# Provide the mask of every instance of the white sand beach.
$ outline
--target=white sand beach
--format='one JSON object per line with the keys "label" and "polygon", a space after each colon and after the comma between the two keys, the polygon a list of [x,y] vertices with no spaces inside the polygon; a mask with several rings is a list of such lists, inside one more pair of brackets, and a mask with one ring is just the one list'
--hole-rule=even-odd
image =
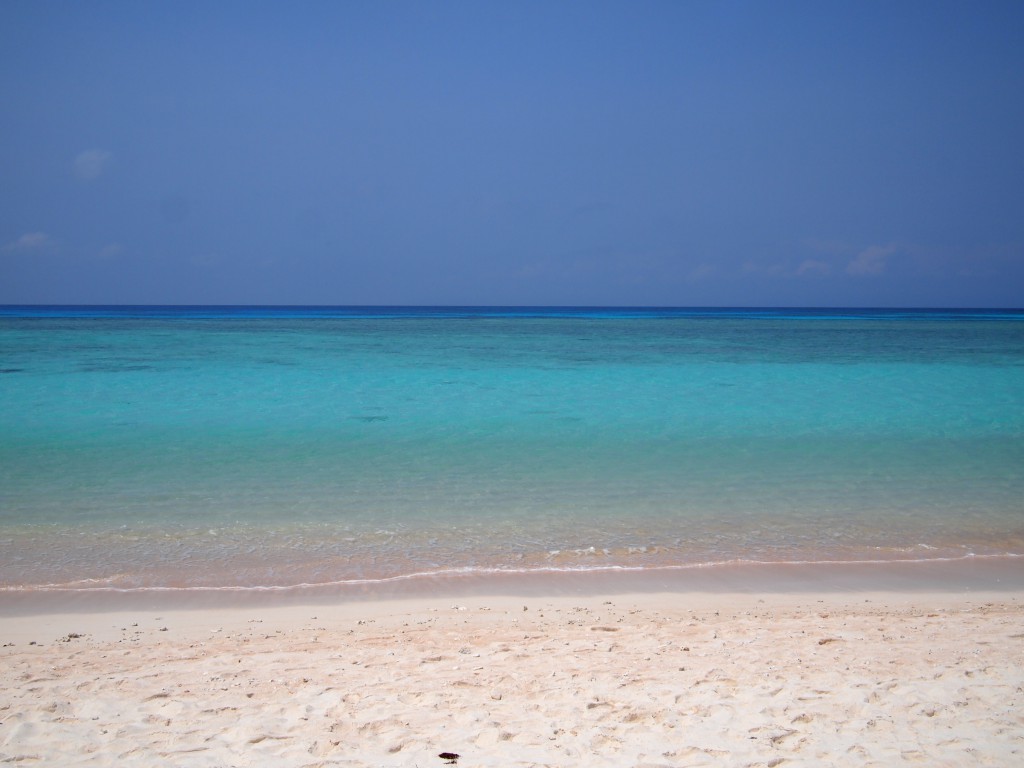
{"label": "white sand beach", "polygon": [[1024,592],[985,593],[649,594],[573,597],[428,598],[285,607],[48,614],[0,618],[0,761],[19,765],[246,766],[442,766],[441,753],[458,754],[457,766],[761,766],[1024,765]]}

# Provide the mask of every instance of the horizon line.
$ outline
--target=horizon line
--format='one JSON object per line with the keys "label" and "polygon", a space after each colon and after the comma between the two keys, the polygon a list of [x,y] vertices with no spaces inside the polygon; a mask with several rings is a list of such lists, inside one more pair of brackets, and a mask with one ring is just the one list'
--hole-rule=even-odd
{"label": "horizon line", "polygon": [[955,305],[802,305],[792,304],[778,305],[740,304],[700,305],[638,304],[415,304],[389,303],[361,304],[285,303],[130,303],[24,302],[0,303],[0,307],[48,307],[91,308],[103,307],[120,308],[344,308],[367,309],[390,308],[427,309],[643,309],[654,310],[713,310],[736,309],[781,310],[904,310],[927,311],[1024,311],[1024,307]]}

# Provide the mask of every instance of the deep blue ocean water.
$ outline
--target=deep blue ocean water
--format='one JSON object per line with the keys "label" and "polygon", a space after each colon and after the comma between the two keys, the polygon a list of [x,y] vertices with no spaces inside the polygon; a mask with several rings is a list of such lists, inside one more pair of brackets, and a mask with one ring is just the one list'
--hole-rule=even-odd
{"label": "deep blue ocean water", "polygon": [[449,572],[686,567],[722,563],[916,560],[1024,555],[1024,311],[527,308],[0,307],[0,587],[283,586],[371,580]]}

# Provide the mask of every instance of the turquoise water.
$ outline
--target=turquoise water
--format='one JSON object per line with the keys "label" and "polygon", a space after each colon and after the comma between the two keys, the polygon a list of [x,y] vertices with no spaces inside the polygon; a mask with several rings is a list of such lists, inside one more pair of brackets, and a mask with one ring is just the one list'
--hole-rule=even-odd
{"label": "turquoise water", "polygon": [[885,561],[1024,555],[1024,313],[730,310],[247,308],[6,308],[0,309],[0,585],[9,589],[272,586],[350,582],[455,572],[682,567],[739,562]]}

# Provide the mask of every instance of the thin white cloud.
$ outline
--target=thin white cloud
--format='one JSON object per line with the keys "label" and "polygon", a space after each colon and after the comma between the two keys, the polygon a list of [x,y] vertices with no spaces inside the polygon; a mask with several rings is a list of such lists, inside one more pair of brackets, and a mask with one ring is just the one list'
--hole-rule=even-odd
{"label": "thin white cloud", "polygon": [[45,233],[39,232],[33,232],[24,234],[16,240],[4,246],[2,250],[6,252],[26,252],[39,251],[50,248],[54,245],[52,238]]}
{"label": "thin white cloud", "polygon": [[822,276],[827,275],[831,272],[831,265],[823,261],[809,258],[804,260],[796,269],[796,276],[814,275]]}
{"label": "thin white cloud", "polygon": [[882,274],[886,268],[888,258],[897,250],[895,245],[890,244],[885,246],[871,246],[863,250],[852,260],[847,265],[846,270],[849,274],[859,276],[873,276]]}
{"label": "thin white cloud", "polygon": [[74,162],[74,171],[76,176],[83,181],[90,181],[99,177],[105,170],[109,164],[112,156],[110,152],[99,149],[91,149],[82,152],[77,155]]}

